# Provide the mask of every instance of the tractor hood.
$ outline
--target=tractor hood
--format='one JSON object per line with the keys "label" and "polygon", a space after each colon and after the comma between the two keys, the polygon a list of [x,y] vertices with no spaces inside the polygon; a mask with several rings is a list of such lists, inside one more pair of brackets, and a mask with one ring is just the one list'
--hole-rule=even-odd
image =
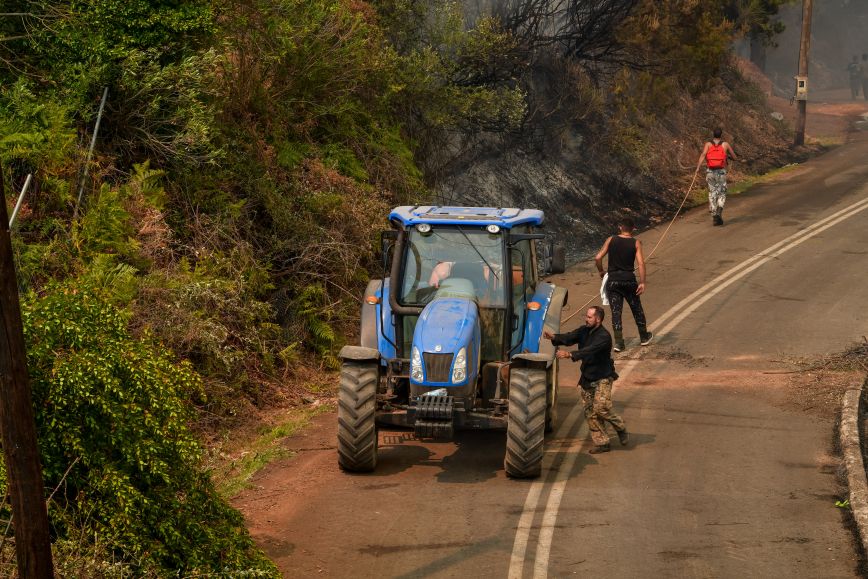
{"label": "tractor hood", "polygon": [[454,298],[434,299],[425,307],[419,318],[414,332],[413,345],[418,348],[420,352],[439,353],[457,353],[460,348],[469,346],[473,337],[478,318],[478,310],[475,302],[467,299]]}

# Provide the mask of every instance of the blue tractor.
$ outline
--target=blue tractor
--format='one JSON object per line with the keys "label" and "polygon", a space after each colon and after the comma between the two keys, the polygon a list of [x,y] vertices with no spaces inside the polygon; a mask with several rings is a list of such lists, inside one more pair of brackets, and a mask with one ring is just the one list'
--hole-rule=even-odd
{"label": "blue tractor", "polygon": [[501,429],[506,431],[505,471],[517,479],[540,475],[545,433],[554,429],[558,383],[557,361],[551,342],[542,337],[544,329],[559,333],[561,314],[568,292],[540,279],[539,274],[564,272],[564,247],[547,242],[539,230],[544,218],[542,211],[501,208],[424,206],[396,207],[388,217],[393,229],[383,234],[383,279],[370,280],[362,303],[360,345],[342,348],[338,417],[338,458],[341,469],[354,472],[372,471],[377,465],[378,426],[413,428],[417,438],[451,439],[456,429]]}

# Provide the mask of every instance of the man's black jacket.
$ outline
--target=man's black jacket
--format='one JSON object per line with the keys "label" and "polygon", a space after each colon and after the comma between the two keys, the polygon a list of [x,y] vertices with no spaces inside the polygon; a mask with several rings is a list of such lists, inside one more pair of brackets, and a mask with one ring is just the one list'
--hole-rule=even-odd
{"label": "man's black jacket", "polygon": [[579,383],[584,387],[588,387],[591,383],[601,379],[610,377],[614,380],[618,378],[611,355],[612,339],[608,331],[601,325],[593,329],[585,325],[571,332],[564,334],[556,334],[552,340],[554,346],[568,346],[578,344],[580,349],[570,352],[573,361],[581,360],[581,375]]}

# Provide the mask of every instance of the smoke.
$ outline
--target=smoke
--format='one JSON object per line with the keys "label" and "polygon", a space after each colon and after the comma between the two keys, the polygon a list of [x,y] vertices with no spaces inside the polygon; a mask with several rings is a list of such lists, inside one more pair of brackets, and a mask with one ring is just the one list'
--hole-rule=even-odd
{"label": "smoke", "polygon": [[[846,69],[853,56],[868,54],[868,0],[814,0],[811,44],[809,58],[809,74],[812,90],[840,89],[848,86],[848,76]],[[793,76],[797,74],[800,37],[802,20],[802,1],[797,1],[780,9],[779,19],[785,24],[786,30],[776,38],[777,46],[769,48],[767,53],[766,72],[778,89],[790,97],[794,91]]]}

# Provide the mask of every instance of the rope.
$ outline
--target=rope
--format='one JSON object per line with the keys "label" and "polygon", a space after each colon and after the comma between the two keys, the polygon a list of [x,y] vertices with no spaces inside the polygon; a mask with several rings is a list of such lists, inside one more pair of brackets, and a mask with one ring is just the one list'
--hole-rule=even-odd
{"label": "rope", "polygon": [[[663,233],[646,259],[646,262],[650,261],[656,251],[666,237],[683,208],[696,182],[699,172],[700,165],[697,165],[693,178],[676,212]],[[573,313],[564,320],[562,320],[562,324],[567,322],[585,309],[590,303],[596,299],[597,295],[595,294],[586,302]]]}
{"label": "rope", "polygon": [[675,214],[663,234],[657,242],[645,261],[650,261],[659,246],[668,233],[684,206],[696,182],[698,175],[700,166],[698,164],[693,177],[693,178],[681,203]]}

